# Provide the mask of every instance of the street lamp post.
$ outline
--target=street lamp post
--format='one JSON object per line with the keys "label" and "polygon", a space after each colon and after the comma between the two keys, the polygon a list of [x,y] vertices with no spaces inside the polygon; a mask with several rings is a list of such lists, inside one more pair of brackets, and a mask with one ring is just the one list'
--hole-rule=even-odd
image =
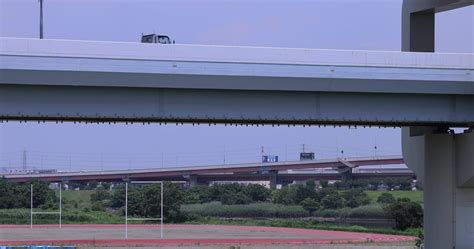
{"label": "street lamp post", "polygon": [[39,0],[40,6],[40,31],[39,36],[40,34],[40,39],[43,39],[43,0]]}

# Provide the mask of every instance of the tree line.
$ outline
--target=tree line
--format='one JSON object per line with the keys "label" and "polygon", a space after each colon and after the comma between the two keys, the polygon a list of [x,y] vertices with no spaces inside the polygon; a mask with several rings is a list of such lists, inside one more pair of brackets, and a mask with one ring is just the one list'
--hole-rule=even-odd
{"label": "tree line", "polygon": [[49,188],[49,184],[45,182],[37,180],[32,180],[24,184],[9,182],[4,177],[0,177],[0,208],[23,208],[30,207],[30,200],[31,192],[30,187],[32,183],[34,186],[33,202],[34,208],[58,205],[58,200],[53,190]]}
{"label": "tree line", "polygon": [[[199,185],[189,188],[169,182],[164,182],[164,198],[163,202],[164,216],[167,222],[180,222],[186,219],[181,212],[181,204],[199,204],[213,202],[219,202],[225,205],[243,205],[252,203],[263,202],[287,205],[297,205],[302,207],[310,213],[323,210],[335,210],[345,208],[354,208],[370,204],[371,200],[365,191],[365,187],[357,187],[359,184],[353,184],[351,189],[346,187],[342,189],[337,185],[330,185],[323,181],[318,187],[313,180],[302,184],[293,184],[277,190],[271,190],[259,184],[250,184],[246,185],[235,183],[207,185]],[[0,208],[25,208],[30,206],[30,184],[34,184],[34,207],[48,208],[57,205],[57,199],[54,191],[50,189],[48,183],[36,180],[25,184],[11,183],[0,177]],[[377,201],[384,209],[388,217],[395,220],[397,228],[403,230],[410,227],[418,227],[422,225],[423,211],[420,205],[408,199],[395,199],[390,193],[386,192],[379,196]],[[128,200],[128,212],[130,216],[143,217],[160,217],[160,184],[146,184],[144,185],[129,185]],[[98,211],[115,210],[123,214],[125,203],[125,184],[116,182],[112,190],[110,183],[98,183],[94,181],[81,185],[85,188],[95,190],[91,197],[91,210]]]}

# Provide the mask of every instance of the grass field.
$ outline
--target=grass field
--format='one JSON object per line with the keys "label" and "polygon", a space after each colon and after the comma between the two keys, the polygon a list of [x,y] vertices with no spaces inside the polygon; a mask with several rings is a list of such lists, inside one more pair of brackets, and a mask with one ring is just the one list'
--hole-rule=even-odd
{"label": "grass field", "polygon": [[[411,231],[399,232],[389,228],[385,229],[374,229],[357,226],[328,224],[321,223],[314,220],[304,220],[310,215],[303,209],[299,206],[282,206],[271,203],[256,203],[249,205],[223,205],[219,203],[207,203],[203,204],[182,205],[183,214],[187,217],[189,223],[200,224],[221,224],[244,225],[255,225],[289,227],[295,227],[332,230],[353,231],[368,231],[378,233],[401,234],[407,234],[414,235],[417,231]],[[63,223],[76,224],[120,224],[124,223],[122,210],[115,210],[109,209],[102,211],[95,211],[91,210],[91,202],[90,197],[96,191],[92,190],[82,190],[80,191],[68,190],[62,192],[63,200],[65,204],[63,206]],[[338,210],[324,210],[316,212],[312,215],[320,217],[379,218],[384,218],[384,211],[377,205],[372,205],[374,204],[352,209],[347,208]],[[29,208],[21,209],[6,209],[0,210],[0,224],[29,224]],[[423,200],[423,191],[389,191],[396,198],[408,198],[418,203],[422,204]],[[57,217],[45,216],[40,215],[35,218],[35,224],[53,224],[57,223]],[[366,191],[372,203],[376,203],[377,198],[384,192],[374,191]],[[259,219],[257,217],[267,218],[265,220]]]}
{"label": "grass field", "polygon": [[[420,204],[423,204],[423,191],[390,191],[385,193],[391,193],[395,198],[408,198],[411,200]],[[368,195],[370,198],[372,203],[376,203],[378,197],[385,192],[377,191],[365,191]]]}
{"label": "grass field", "polygon": [[284,227],[314,229],[338,231],[361,232],[366,232],[384,234],[391,234],[404,235],[417,236],[420,229],[413,229],[411,228],[404,231],[401,231],[390,228],[370,228],[354,225],[350,225],[322,223],[314,219],[307,219],[303,218],[299,219],[277,219],[279,218],[271,219],[241,219],[237,218],[233,219],[226,219],[214,217],[205,217],[195,220],[186,222],[186,224],[197,224],[220,225],[229,225],[252,226]]}
{"label": "grass field", "polygon": [[72,190],[63,190],[62,192],[62,196],[66,202],[69,201],[75,201],[79,203],[85,203],[87,202],[90,206],[91,199],[90,201],[90,196],[96,191],[94,190],[82,190],[78,191]]}

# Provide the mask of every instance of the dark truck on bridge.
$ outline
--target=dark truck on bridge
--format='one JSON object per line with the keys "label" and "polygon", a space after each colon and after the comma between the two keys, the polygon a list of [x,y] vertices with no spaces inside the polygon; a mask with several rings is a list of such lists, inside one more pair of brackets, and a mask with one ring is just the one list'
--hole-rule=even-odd
{"label": "dark truck on bridge", "polygon": [[169,36],[163,35],[151,34],[143,35],[142,33],[141,42],[144,43],[150,43],[169,44],[173,44],[175,43],[174,39],[172,42],[171,39],[170,40]]}

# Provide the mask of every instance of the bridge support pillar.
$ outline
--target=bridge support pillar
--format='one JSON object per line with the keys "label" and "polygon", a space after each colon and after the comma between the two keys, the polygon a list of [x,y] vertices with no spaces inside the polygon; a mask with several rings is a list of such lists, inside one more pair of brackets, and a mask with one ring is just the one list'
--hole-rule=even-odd
{"label": "bridge support pillar", "polygon": [[272,171],[269,171],[270,181],[270,189],[276,189],[276,185],[278,184],[278,171],[274,170],[270,170]]}
{"label": "bridge support pillar", "polygon": [[189,175],[187,174],[183,176],[186,179],[187,183],[187,187],[191,188],[197,185],[198,185],[198,177],[195,175]]}
{"label": "bridge support pillar", "polygon": [[409,0],[404,0],[402,6],[402,51],[432,52],[435,50],[435,13],[434,8],[436,4],[434,0],[419,0],[415,1]]}
{"label": "bridge support pillar", "polygon": [[342,173],[342,179],[341,179],[343,183],[346,183],[352,180],[353,178],[353,176],[352,169],[350,169]]}
{"label": "bridge support pillar", "polygon": [[[474,248],[474,131],[467,132],[462,134],[441,134],[431,133],[415,137],[406,137],[410,135],[404,131],[403,146],[407,145],[408,141],[413,140],[412,146],[417,145],[414,151],[404,151],[404,158],[407,153],[407,165],[423,175],[424,195],[424,210],[425,248],[435,249],[450,248],[463,249]],[[411,153],[416,151],[423,152],[417,156]]]}
{"label": "bridge support pillar", "polygon": [[287,186],[293,183],[295,181],[291,181],[288,180],[284,181],[280,181],[282,186],[283,187]]}

